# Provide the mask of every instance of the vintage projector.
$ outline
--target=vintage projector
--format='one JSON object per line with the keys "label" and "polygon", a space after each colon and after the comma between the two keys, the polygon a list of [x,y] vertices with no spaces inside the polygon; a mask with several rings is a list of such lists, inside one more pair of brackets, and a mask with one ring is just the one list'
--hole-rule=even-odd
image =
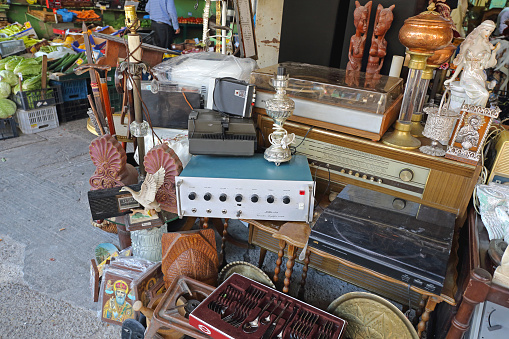
{"label": "vintage projector", "polygon": [[188,122],[189,144],[189,152],[194,155],[211,155],[234,156],[252,156],[256,148],[257,141],[255,128],[252,120],[247,118],[234,117],[217,111],[206,109],[196,109],[190,113]]}
{"label": "vintage projector", "polygon": [[289,76],[286,93],[295,103],[293,114],[288,120],[375,140],[379,140],[385,132],[397,118],[401,104],[403,89],[403,79],[360,72],[347,71],[323,66],[292,62],[285,62],[277,65],[255,70],[251,74],[250,83],[255,84],[257,93],[254,112],[265,114],[265,102],[273,98],[274,88],[268,83],[277,71],[278,66],[283,66]]}

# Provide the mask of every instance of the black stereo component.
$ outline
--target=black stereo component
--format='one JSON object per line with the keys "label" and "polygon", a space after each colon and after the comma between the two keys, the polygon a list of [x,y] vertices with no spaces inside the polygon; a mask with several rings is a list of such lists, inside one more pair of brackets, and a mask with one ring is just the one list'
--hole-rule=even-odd
{"label": "black stereo component", "polygon": [[[135,200],[129,192],[120,192],[120,187],[115,187],[115,188],[95,190],[88,192],[88,198],[93,220],[102,220],[108,218],[125,215],[129,213],[132,208],[140,208],[140,204]],[[141,184],[127,186],[138,192],[141,188]]]}

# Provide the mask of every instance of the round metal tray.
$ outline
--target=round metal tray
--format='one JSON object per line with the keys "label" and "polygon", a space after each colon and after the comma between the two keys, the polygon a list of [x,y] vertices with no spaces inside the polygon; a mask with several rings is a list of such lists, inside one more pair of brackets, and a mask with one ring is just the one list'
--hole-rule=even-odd
{"label": "round metal tray", "polygon": [[225,281],[228,277],[234,273],[237,273],[243,276],[275,289],[275,286],[271,280],[262,270],[255,266],[249,263],[241,261],[237,261],[229,264],[222,269],[218,276],[218,285]]}
{"label": "round metal tray", "polygon": [[387,300],[371,293],[359,292],[352,292],[339,297],[330,304],[327,311],[349,322],[346,330],[345,337],[353,339],[365,339],[369,338],[390,339],[394,338],[403,339],[418,339],[417,333],[411,323],[399,309]]}

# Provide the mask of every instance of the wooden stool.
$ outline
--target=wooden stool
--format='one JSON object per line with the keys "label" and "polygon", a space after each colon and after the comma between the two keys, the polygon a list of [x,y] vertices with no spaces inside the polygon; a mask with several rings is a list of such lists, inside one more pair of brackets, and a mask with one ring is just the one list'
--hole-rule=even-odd
{"label": "wooden stool", "polygon": [[[271,236],[279,240],[279,250],[274,273],[273,281],[277,283],[285,248],[288,244],[288,259],[286,267],[283,293],[288,293],[289,289],[290,281],[294,266],[298,248],[304,248],[308,240],[311,230],[307,223],[297,222],[289,222],[282,225],[280,229]],[[305,255],[304,264],[301,282],[301,289],[303,290],[307,276],[309,262],[310,250],[308,249]],[[260,261],[263,262],[262,257],[260,257]],[[260,256],[265,255],[261,253]]]}

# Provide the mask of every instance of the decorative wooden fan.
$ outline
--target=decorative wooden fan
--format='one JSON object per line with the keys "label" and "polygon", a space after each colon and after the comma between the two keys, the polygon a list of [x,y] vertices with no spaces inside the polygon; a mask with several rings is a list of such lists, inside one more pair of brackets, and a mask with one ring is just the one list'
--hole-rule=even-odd
{"label": "decorative wooden fan", "polygon": [[218,256],[216,246],[214,230],[210,229],[182,232],[167,233],[163,234],[162,241],[162,270],[166,287],[170,286],[174,280],[181,275],[183,275],[210,285],[216,285],[218,273]]}
{"label": "decorative wooden fan", "polygon": [[126,163],[127,159],[126,153],[119,142],[109,134],[107,134],[94,139],[89,146],[89,151],[92,161],[97,168],[89,181],[91,186],[91,190],[95,190],[137,184],[138,182],[138,171],[131,165]]}
{"label": "decorative wooden fan", "polygon": [[153,174],[162,167],[165,169],[165,175],[164,182],[157,192],[156,195],[156,200],[160,205],[161,209],[173,213],[177,213],[175,183],[175,176],[178,176],[181,172],[183,168],[181,161],[174,151],[167,144],[161,144],[151,149],[146,155],[144,159],[145,168],[147,172]]}

